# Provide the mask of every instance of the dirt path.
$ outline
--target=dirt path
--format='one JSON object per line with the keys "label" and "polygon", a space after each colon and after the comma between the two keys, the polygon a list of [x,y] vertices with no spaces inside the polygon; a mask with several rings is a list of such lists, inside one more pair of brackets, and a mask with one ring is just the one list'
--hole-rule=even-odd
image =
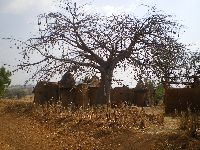
{"label": "dirt path", "polygon": [[63,147],[60,145],[62,141],[63,140],[57,137],[54,134],[51,130],[44,127],[37,123],[32,120],[29,120],[28,118],[13,116],[10,114],[0,114],[0,149],[3,150],[33,150],[60,149],[65,149],[66,144],[61,144],[64,146]]}

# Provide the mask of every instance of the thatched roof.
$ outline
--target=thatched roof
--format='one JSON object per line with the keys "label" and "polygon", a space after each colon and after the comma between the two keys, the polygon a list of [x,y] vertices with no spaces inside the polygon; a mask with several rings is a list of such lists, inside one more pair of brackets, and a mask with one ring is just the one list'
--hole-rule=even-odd
{"label": "thatched roof", "polygon": [[66,72],[62,77],[62,78],[59,83],[60,83],[61,88],[71,88],[75,86],[75,80],[73,76],[70,72]]}

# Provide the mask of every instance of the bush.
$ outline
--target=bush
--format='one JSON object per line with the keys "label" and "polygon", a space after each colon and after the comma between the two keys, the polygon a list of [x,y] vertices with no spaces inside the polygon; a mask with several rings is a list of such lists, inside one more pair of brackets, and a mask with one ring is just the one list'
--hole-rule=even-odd
{"label": "bush", "polygon": [[10,76],[11,76],[11,72],[7,70],[3,67],[1,67],[0,70],[0,97],[4,97],[3,96],[5,92],[5,89],[10,85],[11,81]]}
{"label": "bush", "polygon": [[157,103],[162,100],[163,100],[164,92],[164,88],[162,84],[158,84],[155,89],[155,103]]}

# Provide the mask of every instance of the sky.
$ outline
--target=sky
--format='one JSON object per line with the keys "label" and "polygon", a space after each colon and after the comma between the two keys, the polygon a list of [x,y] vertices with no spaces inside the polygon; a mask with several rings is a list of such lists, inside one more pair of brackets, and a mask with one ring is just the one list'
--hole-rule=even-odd
{"label": "sky", "polygon": [[[53,11],[55,11],[58,9],[56,0],[0,0],[0,67],[4,64],[8,64],[12,66],[17,64],[19,59],[20,59],[19,50],[13,48],[9,48],[14,44],[8,40],[2,40],[2,38],[9,37],[18,38],[16,39],[25,40],[35,33],[37,32],[37,16],[42,13]],[[88,7],[89,11],[93,11],[94,7],[97,12],[109,15],[121,12],[134,13],[140,15],[144,13],[141,9],[140,5],[143,4],[152,6],[156,6],[157,9],[162,10],[166,13],[174,16],[173,18],[185,26],[184,31],[180,36],[180,41],[186,44],[194,44],[193,49],[198,49],[200,46],[200,10],[199,8],[200,4],[200,0],[135,0],[95,0],[85,1],[77,0],[77,2],[81,2],[83,3],[90,2],[91,6]],[[24,81],[31,76],[21,71],[12,75],[11,80],[12,80],[11,85],[24,84]],[[119,73],[119,78],[123,78],[127,79],[124,84],[132,84],[133,80],[128,77],[124,77],[124,73]],[[11,67],[8,69],[12,70],[15,68]]]}

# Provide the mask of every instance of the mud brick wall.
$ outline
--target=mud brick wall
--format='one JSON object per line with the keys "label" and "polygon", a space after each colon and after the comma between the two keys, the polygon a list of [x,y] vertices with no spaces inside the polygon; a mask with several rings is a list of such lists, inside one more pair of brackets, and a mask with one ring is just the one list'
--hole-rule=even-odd
{"label": "mud brick wall", "polygon": [[88,85],[83,83],[84,84],[81,84],[77,85],[74,93],[75,95],[74,103],[76,107],[84,107],[82,108],[88,107],[89,103],[88,92]]}
{"label": "mud brick wall", "polygon": [[176,109],[178,112],[182,111],[186,111],[189,107],[192,111],[196,110],[200,110],[200,89],[196,88],[175,88],[173,89],[166,89],[165,92],[164,102],[165,106],[165,112],[168,113],[174,113]]}
{"label": "mud brick wall", "polygon": [[115,87],[115,88],[111,90],[111,102],[112,106],[120,106],[124,103],[133,103],[133,96],[134,92],[133,94],[133,89],[129,89],[128,87]]}
{"label": "mud brick wall", "polygon": [[36,104],[40,104],[42,105],[46,103],[50,103],[57,102],[59,98],[58,88],[58,84],[55,82],[51,82],[42,81],[38,82],[33,91],[34,95],[34,101]]}
{"label": "mud brick wall", "polygon": [[[134,89],[130,89],[127,87],[116,87],[113,89],[111,89],[111,102],[112,106],[120,106],[124,103],[126,102],[127,103],[132,104],[134,100],[133,101],[134,95]],[[100,87],[89,87],[88,90],[88,96],[90,104],[90,106],[94,105],[96,104],[95,99],[96,101],[97,92],[99,88]]]}
{"label": "mud brick wall", "polygon": [[88,90],[88,94],[89,102],[90,106],[94,106],[96,104],[95,99],[96,101],[97,92],[99,88],[100,87],[89,87]]}
{"label": "mud brick wall", "polygon": [[59,89],[59,94],[60,92],[59,97],[60,95],[60,100],[63,106],[67,107],[68,106],[74,102],[75,94],[75,89],[73,88],[63,88]]}
{"label": "mud brick wall", "polygon": [[[73,88],[68,88],[61,86],[58,85],[58,83],[52,82],[40,81],[36,86],[34,90],[34,94],[35,94],[34,98],[34,102],[35,102],[42,105],[46,103],[47,102],[56,102],[60,100],[61,101],[63,106],[70,106],[68,105],[72,103],[77,107],[88,107],[88,105],[92,106],[96,104],[96,98],[99,87],[89,87],[87,83],[80,84]],[[133,89],[131,89],[127,87],[116,87],[113,89],[111,89],[111,102],[112,106],[116,106],[120,107],[123,103],[134,104],[138,106],[146,106],[145,101],[147,98],[147,92],[139,90]]]}
{"label": "mud brick wall", "polygon": [[141,89],[135,89],[134,92],[134,103],[136,106],[143,107],[147,106],[146,104],[147,96],[147,92],[148,94],[147,90]]}

